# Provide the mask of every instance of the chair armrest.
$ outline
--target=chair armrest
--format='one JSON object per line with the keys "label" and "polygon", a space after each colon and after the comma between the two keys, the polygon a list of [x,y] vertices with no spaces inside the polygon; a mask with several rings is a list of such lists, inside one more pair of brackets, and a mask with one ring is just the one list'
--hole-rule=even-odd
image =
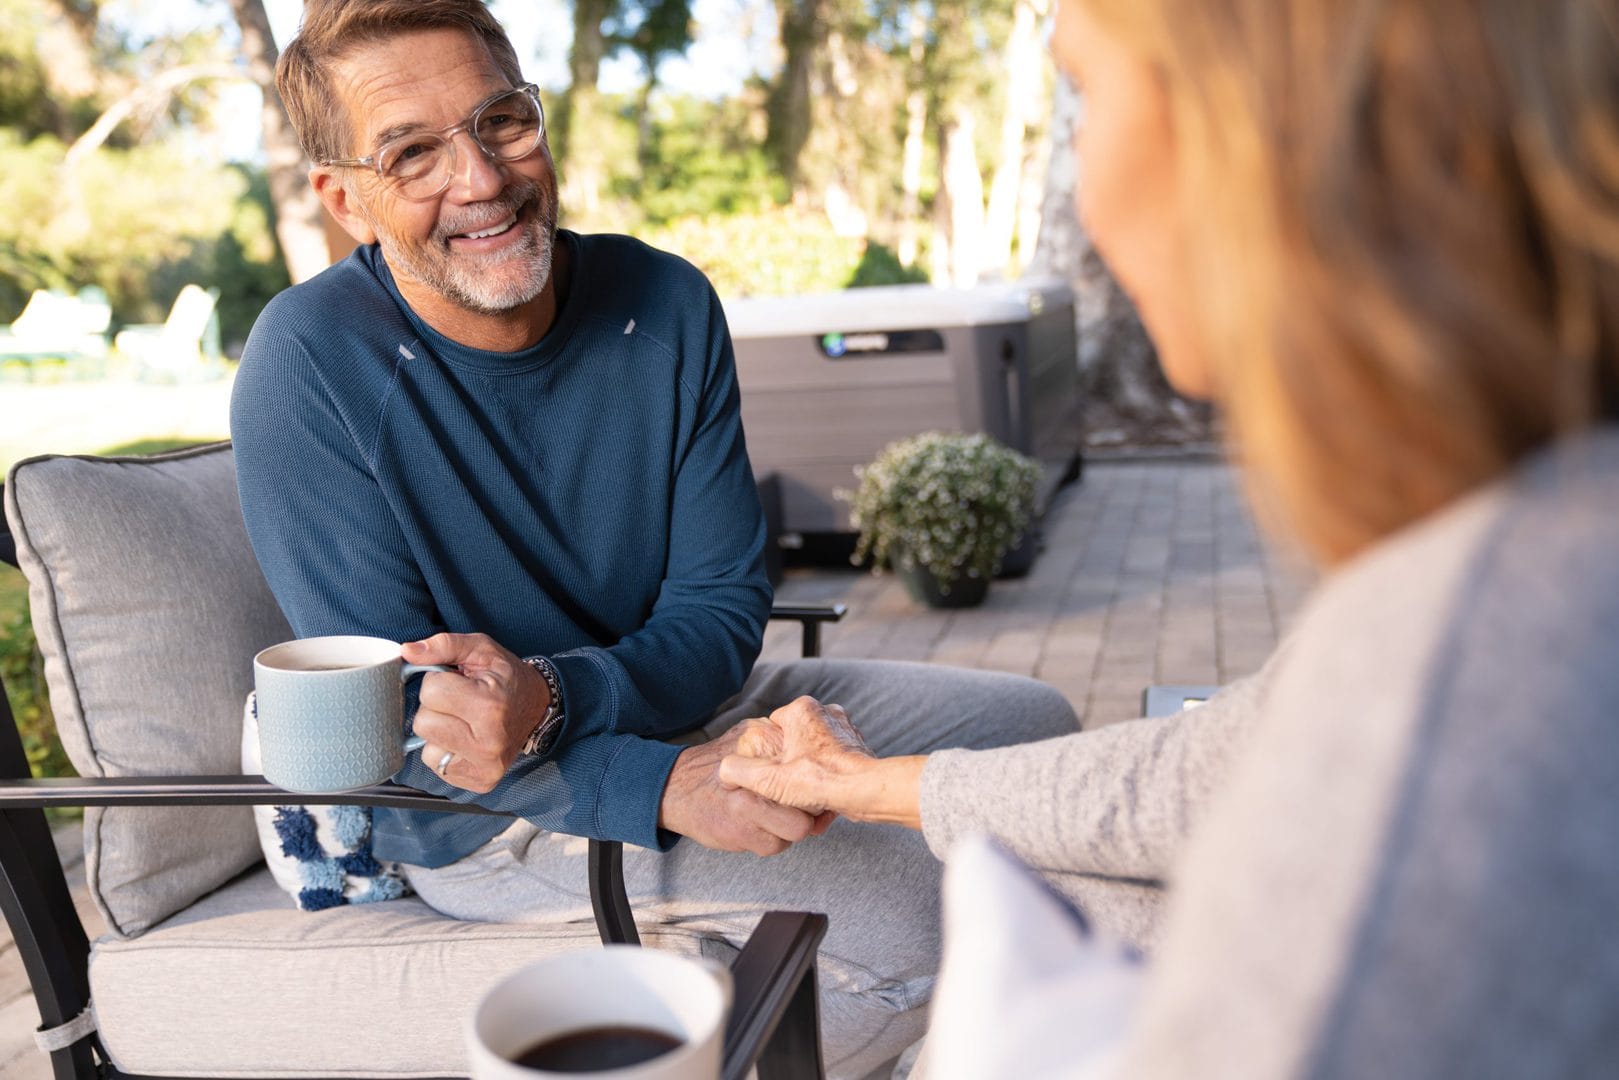
{"label": "chair armrest", "polygon": [[757,1063],[762,1077],[823,1077],[824,1073],[819,1036],[818,998],[815,975],[816,954],[829,922],[823,914],[773,911],[764,915],[732,966],[734,998],[724,1037],[722,1080],[743,1080]]}
{"label": "chair armrest", "polygon": [[774,604],[769,615],[771,620],[792,620],[800,622],[802,627],[802,637],[801,652],[804,657],[818,657],[820,653],[820,624],[840,622],[847,612],[846,605],[839,603],[825,604]]}
{"label": "chair armrest", "polygon": [[471,803],[461,803],[394,783],[335,793],[294,793],[255,776],[206,776],[0,779],[0,807],[38,808],[47,807],[221,805],[338,804],[502,816],[512,816]]}
{"label": "chair armrest", "polygon": [[[468,802],[459,802],[391,783],[338,793],[296,793],[267,782],[260,776],[170,776],[152,777],[0,779],[0,810],[51,807],[233,805],[323,805],[340,804],[508,817],[512,815]],[[598,929],[604,943],[638,943],[639,939],[625,888],[622,869],[622,845],[619,841],[589,840],[589,889]]]}

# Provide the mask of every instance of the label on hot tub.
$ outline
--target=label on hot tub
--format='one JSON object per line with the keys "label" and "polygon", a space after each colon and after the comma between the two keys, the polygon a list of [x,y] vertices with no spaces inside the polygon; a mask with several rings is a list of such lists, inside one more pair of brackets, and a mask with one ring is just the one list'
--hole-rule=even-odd
{"label": "label on hot tub", "polygon": [[885,354],[928,352],[942,352],[945,347],[943,336],[936,330],[925,329],[919,330],[869,331],[842,333],[826,333],[815,339],[822,354],[830,359],[840,359]]}

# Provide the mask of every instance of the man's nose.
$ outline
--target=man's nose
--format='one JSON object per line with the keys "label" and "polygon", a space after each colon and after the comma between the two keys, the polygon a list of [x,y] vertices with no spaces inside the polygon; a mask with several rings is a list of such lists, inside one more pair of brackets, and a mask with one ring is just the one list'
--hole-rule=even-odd
{"label": "man's nose", "polygon": [[448,193],[459,201],[470,202],[486,201],[498,195],[506,183],[503,166],[489,155],[469,132],[463,131],[452,136],[456,141],[456,152],[453,156],[453,171]]}

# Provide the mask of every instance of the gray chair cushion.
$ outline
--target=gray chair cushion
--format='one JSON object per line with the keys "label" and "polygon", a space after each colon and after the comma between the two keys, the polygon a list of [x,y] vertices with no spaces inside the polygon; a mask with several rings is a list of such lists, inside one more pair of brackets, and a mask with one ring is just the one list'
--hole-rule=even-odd
{"label": "gray chair cushion", "polygon": [[[461,1025],[479,995],[506,973],[546,954],[595,946],[599,942],[593,920],[527,925],[462,922],[441,916],[415,898],[308,913],[297,910],[264,869],[197,903],[181,915],[134,940],[102,939],[91,954],[90,979],[102,1041],[120,1070],[153,1075],[233,1077],[259,1076],[406,1077],[465,1075],[467,1068]],[[642,926],[642,944],[731,963],[736,953],[729,946],[674,927]]]}
{"label": "gray chair cushion", "polygon": [[[14,465],[5,487],[6,513],[17,542],[58,731],[73,766],[85,777],[191,774],[240,774],[240,704],[252,685],[251,659],[258,650],[292,636],[258,568],[241,519],[230,446],[216,445],[146,458],[40,457]],[[88,809],[85,822],[86,867],[90,894],[115,934],[138,935],[261,860],[249,807]]]}

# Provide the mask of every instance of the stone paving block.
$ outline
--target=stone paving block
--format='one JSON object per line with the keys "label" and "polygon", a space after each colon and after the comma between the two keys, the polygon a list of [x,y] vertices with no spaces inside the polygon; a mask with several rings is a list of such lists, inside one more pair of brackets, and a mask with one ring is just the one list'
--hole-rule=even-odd
{"label": "stone paving block", "polygon": [[1274,633],[1275,621],[1271,604],[1266,597],[1245,597],[1230,599],[1221,599],[1216,605],[1216,625],[1224,632],[1247,632]]}
{"label": "stone paving block", "polygon": [[1100,664],[1112,667],[1151,667],[1159,651],[1159,644],[1155,634],[1138,638],[1126,638],[1110,634],[1100,652]]}
{"label": "stone paving block", "polygon": [[1186,583],[1175,583],[1166,590],[1163,598],[1162,619],[1166,624],[1176,621],[1214,620],[1218,606],[1218,598],[1212,587],[1206,587],[1202,581]]}
{"label": "stone paving block", "polygon": [[1042,653],[1047,656],[1058,655],[1082,655],[1099,653],[1103,645],[1105,638],[1101,626],[1093,628],[1078,628],[1062,631],[1047,631],[1042,636]]}
{"label": "stone paving block", "polygon": [[1112,602],[1114,594],[1112,588],[1103,589],[1091,587],[1069,588],[1056,603],[1056,613],[1059,617],[1093,612],[1102,613]]}
{"label": "stone paving block", "polygon": [[1013,672],[1026,675],[1034,675],[1041,659],[1042,634],[1036,630],[1003,632],[997,636],[981,659],[981,666],[987,669]]}
{"label": "stone paving block", "polygon": [[1219,647],[1218,636],[1211,632],[1203,635],[1180,637],[1166,637],[1161,640],[1157,651],[1159,663],[1163,663],[1170,658],[1179,658],[1191,662],[1214,662],[1218,659]]}
{"label": "stone paving block", "polygon": [[1141,698],[1138,692],[1134,697],[1120,696],[1093,696],[1088,702],[1083,722],[1085,729],[1089,730],[1141,717]]}
{"label": "stone paving block", "polygon": [[1221,682],[1218,663],[1213,657],[1191,657],[1166,654],[1159,657],[1152,682],[1159,684],[1217,684]]}
{"label": "stone paving block", "polygon": [[1126,643],[1137,646],[1153,646],[1158,639],[1162,623],[1158,620],[1126,615],[1109,619],[1106,625],[1106,634],[1110,646]]}
{"label": "stone paving block", "polygon": [[1275,626],[1267,610],[1243,614],[1232,614],[1222,611],[1218,623],[1218,632],[1222,641],[1231,640],[1260,640],[1271,646],[1275,644]]}
{"label": "stone paving block", "polygon": [[867,624],[858,628],[851,628],[842,632],[830,631],[824,628],[822,632],[822,654],[829,658],[864,659],[882,655],[893,628],[879,625]]}
{"label": "stone paving block", "polygon": [[1051,684],[1066,694],[1071,700],[1083,702],[1088,696],[1095,681],[1095,658],[1057,657],[1043,657],[1032,674],[1036,677]]}
{"label": "stone paving block", "polygon": [[1164,615],[1159,628],[1159,635],[1162,640],[1195,640],[1205,637],[1212,637],[1218,624],[1218,611],[1212,604],[1200,605],[1171,605]]}

